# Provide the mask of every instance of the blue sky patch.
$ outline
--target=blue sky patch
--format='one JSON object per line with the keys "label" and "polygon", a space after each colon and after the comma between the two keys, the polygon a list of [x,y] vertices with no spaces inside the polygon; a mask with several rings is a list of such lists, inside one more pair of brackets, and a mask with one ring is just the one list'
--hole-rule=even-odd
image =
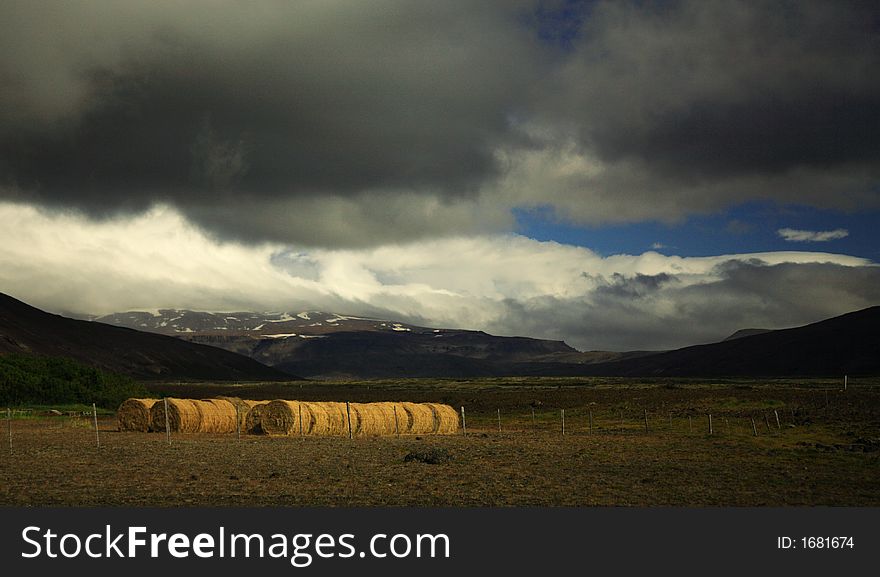
{"label": "blue sky patch", "polygon": [[[836,253],[857,256],[880,262],[880,231],[876,226],[880,218],[880,211],[861,211],[854,214],[801,206],[780,206],[763,203],[750,203],[733,207],[720,213],[706,216],[694,216],[679,224],[670,225],[657,222],[648,222],[590,227],[558,222],[551,209],[515,210],[518,226],[518,233],[542,241],[550,240],[588,248],[604,256],[615,254],[639,254],[651,250],[667,255],[694,256],[794,250]],[[823,242],[796,242],[785,240],[777,232],[784,228],[817,232],[844,229],[849,233],[846,237]]]}

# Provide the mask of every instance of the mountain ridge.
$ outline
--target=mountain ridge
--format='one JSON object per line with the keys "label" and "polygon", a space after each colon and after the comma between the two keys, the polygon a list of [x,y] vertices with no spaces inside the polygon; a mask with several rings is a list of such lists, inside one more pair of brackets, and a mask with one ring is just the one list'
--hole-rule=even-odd
{"label": "mountain ridge", "polygon": [[129,311],[98,317],[97,320],[171,335],[184,340],[218,347],[247,356],[278,369],[310,378],[329,379],[351,378],[458,377],[504,376],[515,370],[516,363],[578,358],[583,354],[563,342],[525,337],[496,336],[478,330],[432,328],[391,320],[316,311],[256,313],[216,313],[174,309],[163,309],[156,311]]}
{"label": "mountain ridge", "polygon": [[297,378],[256,362],[252,359],[213,347],[184,341],[173,337],[94,322],[68,318],[43,311],[0,292],[0,353],[12,352],[71,358],[101,368],[147,380],[293,380]]}
{"label": "mountain ridge", "polygon": [[[498,337],[483,332],[454,329],[434,329],[392,321],[309,311],[297,313],[270,313],[274,318],[264,318],[255,313],[196,313],[165,309],[161,319],[154,313],[118,313],[115,318],[131,322],[133,315],[163,331],[173,331],[179,338],[226,348],[283,370],[312,378],[357,378],[527,376],[825,376],[845,374],[880,374],[880,344],[875,334],[880,334],[880,307],[871,307],[815,323],[789,329],[742,329],[721,342],[695,345],[671,351],[579,352],[562,342],[520,337]],[[172,321],[187,315],[199,321],[206,330],[196,331],[190,326],[171,327]]]}
{"label": "mountain ridge", "polygon": [[584,371],[587,375],[700,377],[705,376],[793,377],[809,376],[880,375],[880,306],[873,306],[798,327],[774,330],[721,342],[691,346],[634,359],[628,359],[587,366]]}
{"label": "mountain ridge", "polygon": [[[172,309],[109,314],[110,321],[153,329],[152,333],[91,321],[78,321],[46,313],[0,294],[0,324],[0,350],[28,350],[32,340],[42,354],[62,354],[95,336],[93,331],[113,331],[113,338],[127,344],[111,343],[81,351],[81,358],[114,370],[107,357],[126,366],[124,372],[147,378],[166,378],[179,371],[182,360],[162,349],[156,352],[157,338],[165,348],[171,341],[191,348],[174,353],[196,358],[199,375],[211,364],[210,377],[219,380],[244,380],[248,371],[239,365],[242,360],[257,364],[265,378],[293,378],[280,372],[320,379],[358,379],[412,377],[462,378],[512,376],[739,377],[880,375],[880,305],[799,327],[773,330],[742,330],[719,342],[691,346],[671,351],[580,352],[560,341],[490,335],[481,331],[430,328],[387,320],[309,311],[295,313],[205,313]],[[61,349],[25,323],[38,331],[42,325],[62,326]],[[219,363],[205,360],[210,351],[232,355]],[[9,312],[14,308],[20,323],[10,331]]]}

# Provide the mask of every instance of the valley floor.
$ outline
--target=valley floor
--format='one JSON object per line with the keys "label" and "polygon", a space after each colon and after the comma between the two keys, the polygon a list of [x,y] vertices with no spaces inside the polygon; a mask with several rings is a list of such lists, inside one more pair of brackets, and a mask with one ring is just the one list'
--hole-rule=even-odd
{"label": "valley floor", "polygon": [[[880,506],[880,389],[874,382],[851,387],[845,392],[824,383],[640,383],[508,383],[506,387],[494,381],[470,383],[380,383],[314,384],[281,392],[288,398],[317,398],[329,393],[341,400],[356,396],[388,400],[420,396],[467,406],[468,436],[379,438],[268,437],[243,435],[172,435],[170,446],[163,433],[117,433],[114,419],[99,419],[100,448],[88,418],[54,417],[12,420],[12,451],[8,447],[5,420],[0,451],[0,505],[11,506],[480,506]],[[408,454],[432,449],[451,460],[436,464],[404,460]],[[565,408],[566,434],[561,431],[561,409]],[[707,432],[709,412],[713,414],[713,433]]]}

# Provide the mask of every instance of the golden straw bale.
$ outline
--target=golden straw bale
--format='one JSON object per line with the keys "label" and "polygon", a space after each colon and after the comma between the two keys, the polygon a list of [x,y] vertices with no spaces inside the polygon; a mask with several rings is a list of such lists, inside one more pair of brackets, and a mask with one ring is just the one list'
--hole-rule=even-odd
{"label": "golden straw bale", "polygon": [[[168,414],[167,420],[170,431],[174,432],[191,433],[198,432],[201,424],[201,413],[196,401],[189,399],[167,398]],[[151,408],[151,423],[153,431],[166,431],[165,400],[158,400]]]}
{"label": "golden straw bale", "polygon": [[[302,432],[304,435],[317,434],[318,426],[318,419],[323,416],[326,420],[326,415],[322,409],[317,415],[312,407],[313,403],[305,402],[299,402],[299,411],[301,412],[302,426]],[[293,434],[300,434],[299,428]]]}
{"label": "golden straw bale", "polygon": [[401,425],[406,424],[406,426],[401,428],[401,433],[416,434],[426,434],[435,432],[435,419],[434,412],[429,405],[408,402],[399,403],[405,415],[398,415]]}
{"label": "golden straw bale", "polygon": [[407,414],[401,402],[390,402],[392,403],[387,403],[390,414],[390,434],[402,434],[406,433],[408,421]]}
{"label": "golden straw bale", "polygon": [[123,431],[131,431],[148,432],[151,427],[151,422],[150,409],[157,401],[154,399],[146,399],[130,398],[122,402],[117,411],[118,430]]}
{"label": "golden straw bale", "polygon": [[263,413],[268,405],[268,401],[244,401],[249,407],[245,414],[244,421],[242,426],[244,431],[255,434],[265,434],[261,422]]}
{"label": "golden straw bale", "polygon": [[[299,434],[299,421],[300,405],[299,401],[274,400],[265,405],[261,406],[260,421],[261,428],[264,433],[271,435],[284,435]],[[306,420],[305,411],[303,411],[303,419]]]}
{"label": "golden straw bale", "polygon": [[264,400],[259,401],[246,399],[240,399],[238,407],[242,430],[247,431],[247,416],[252,409],[259,406],[265,406],[269,402]]}
{"label": "golden straw bale", "polygon": [[396,433],[395,424],[395,409],[396,407],[397,414],[398,426],[403,417],[405,419],[405,413],[399,403],[389,402],[378,402],[376,403],[370,403],[383,415],[383,426],[382,431],[377,434],[388,435],[393,435]]}
{"label": "golden straw bale", "polygon": [[303,424],[303,434],[308,435],[328,435],[331,429],[330,424],[330,415],[327,411],[327,407],[323,403],[311,402],[300,402]]}
{"label": "golden straw bale", "polygon": [[393,403],[350,403],[352,418],[352,428],[353,434],[363,436],[377,436],[394,434],[394,424]]}
{"label": "golden straw bale", "polygon": [[457,411],[449,405],[436,403],[425,403],[432,409],[434,416],[434,433],[439,434],[453,434],[457,432],[459,427],[459,416]]}
{"label": "golden straw bale", "polygon": [[[330,435],[348,435],[349,429],[348,415],[349,413],[345,402],[326,402],[325,404],[330,420]],[[352,428],[356,424],[352,421]]]}
{"label": "golden straw bale", "polygon": [[[303,419],[306,420],[306,412],[309,412],[310,422],[306,434],[321,436],[339,436],[348,435],[348,421],[346,407],[346,403],[332,402],[304,402],[303,405]],[[353,431],[355,424],[353,415],[352,420]]]}
{"label": "golden straw bale", "polygon": [[236,408],[234,404],[228,400],[224,399],[205,399],[194,401],[198,408],[201,416],[198,432],[209,433],[232,433],[237,431],[238,422]]}
{"label": "golden straw bale", "polygon": [[267,404],[267,401],[258,401],[243,399],[236,397],[220,396],[218,399],[229,401],[233,405],[237,412],[240,426],[242,431],[249,431],[250,429],[248,425],[247,418],[248,414],[253,407],[260,405]]}

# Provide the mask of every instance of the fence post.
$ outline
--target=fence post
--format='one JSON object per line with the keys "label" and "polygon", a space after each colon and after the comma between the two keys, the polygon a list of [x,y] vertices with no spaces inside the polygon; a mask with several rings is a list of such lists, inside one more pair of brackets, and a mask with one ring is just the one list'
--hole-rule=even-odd
{"label": "fence post", "polygon": [[302,418],[302,404],[298,402],[298,407],[299,429],[301,438],[304,434],[304,428]]}
{"label": "fence post", "polygon": [[713,430],[712,417],[711,413],[708,413],[708,425],[709,435],[713,435]]}
{"label": "fence post", "polygon": [[535,419],[535,414],[534,407],[532,407],[531,410],[532,422],[533,428],[534,428],[536,424]]}
{"label": "fence post", "polygon": [[241,419],[240,408],[237,402],[235,405],[236,412],[237,432],[237,439],[240,443],[241,439]]}
{"label": "fence post", "polygon": [[97,416],[96,407],[95,403],[93,403],[93,413],[95,430],[96,438],[96,445],[99,449],[100,447],[100,442],[98,428]]}
{"label": "fence post", "polygon": [[500,409],[501,408],[497,409],[497,415],[498,431],[500,434],[501,430],[501,422],[500,413]]}
{"label": "fence post", "polygon": [[350,403],[346,401],[346,407],[348,426],[349,439],[353,439],[352,428],[351,418],[350,407]]}
{"label": "fence post", "polygon": [[463,431],[463,435],[465,436],[467,435],[466,424],[465,414],[465,410],[464,406],[461,406],[462,427]]}
{"label": "fence post", "polygon": [[164,404],[165,428],[166,432],[167,442],[170,446],[171,442],[168,411],[168,406],[167,397],[163,398]]}
{"label": "fence post", "polygon": [[758,435],[754,418],[750,418],[753,430],[753,433],[756,438]]}
{"label": "fence post", "polygon": [[9,451],[12,452],[13,445],[12,434],[12,417],[11,408],[7,407],[7,419],[8,431]]}
{"label": "fence post", "polygon": [[692,433],[692,418],[689,414],[688,416],[688,427],[689,433]]}
{"label": "fence post", "polygon": [[647,409],[644,409],[644,422],[646,435],[649,431],[648,422],[647,412]]}
{"label": "fence post", "polygon": [[777,425],[777,429],[781,429],[780,419],[779,418],[778,411],[774,409],[774,413]]}
{"label": "fence post", "polygon": [[561,409],[561,416],[562,432],[563,437],[565,434],[565,413],[564,409]]}
{"label": "fence post", "polygon": [[593,414],[591,410],[589,413],[589,434],[592,435],[593,433]]}
{"label": "fence post", "polygon": [[397,408],[396,405],[393,405],[394,418],[395,428],[395,433],[397,438],[400,438],[399,427]]}

